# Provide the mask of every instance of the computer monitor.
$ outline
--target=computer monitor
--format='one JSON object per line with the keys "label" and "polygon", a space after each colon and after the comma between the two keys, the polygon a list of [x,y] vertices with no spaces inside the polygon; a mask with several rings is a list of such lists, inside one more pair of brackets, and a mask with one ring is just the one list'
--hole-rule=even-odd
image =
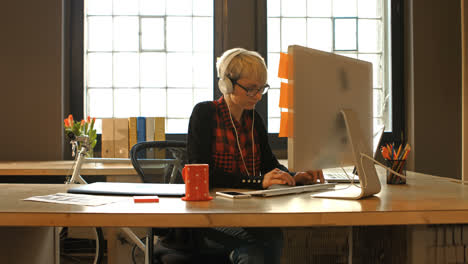
{"label": "computer monitor", "polygon": [[288,48],[289,73],[288,82],[293,91],[292,98],[289,102],[289,109],[292,113],[291,135],[288,139],[288,164],[291,170],[298,171],[356,165],[362,189],[352,191],[348,190],[346,195],[335,191],[331,195],[339,198],[349,198],[358,199],[380,192],[380,183],[372,161],[361,154],[373,157],[372,150],[372,128],[373,122],[372,99],[372,64],[367,62],[335,54],[295,45]]}

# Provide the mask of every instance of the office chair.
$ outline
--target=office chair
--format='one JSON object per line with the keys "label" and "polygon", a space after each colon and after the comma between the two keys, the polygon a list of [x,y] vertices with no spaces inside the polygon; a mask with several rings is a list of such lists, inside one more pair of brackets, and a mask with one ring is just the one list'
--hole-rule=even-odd
{"label": "office chair", "polygon": [[[186,142],[182,141],[148,141],[135,144],[130,151],[130,158],[133,166],[144,183],[183,183],[182,174],[182,170],[187,161]],[[152,256],[153,263],[162,263],[166,264],[175,263],[230,263],[228,256],[224,254],[208,252],[199,253],[196,249],[190,250],[177,250],[163,246],[159,239],[152,249],[147,249]],[[170,232],[171,228],[152,228],[152,233],[156,236],[163,237]],[[153,236],[150,234],[149,242],[153,240]]]}
{"label": "office chair", "polygon": [[130,151],[130,157],[133,166],[144,183],[183,183],[182,174],[182,169],[187,161],[186,146],[186,142],[182,141],[146,141],[135,144]]}

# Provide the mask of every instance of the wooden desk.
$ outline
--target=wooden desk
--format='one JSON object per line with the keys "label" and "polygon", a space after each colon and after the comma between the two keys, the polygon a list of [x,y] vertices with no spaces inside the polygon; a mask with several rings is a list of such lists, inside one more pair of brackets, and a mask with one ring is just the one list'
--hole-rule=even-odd
{"label": "wooden desk", "polygon": [[185,202],[178,198],[161,198],[159,203],[134,204],[130,197],[122,202],[96,207],[91,207],[22,201],[22,199],[32,196],[63,192],[71,186],[43,184],[0,184],[0,226],[92,226],[115,227],[143,227],[147,226],[176,227],[239,226],[339,226],[366,225],[391,225],[468,223],[468,186],[437,179],[421,174],[408,172],[408,185],[383,185],[380,193],[373,197],[357,201],[312,198],[309,194],[292,195],[267,198],[258,198],[235,200],[217,197],[211,201],[199,202]]}
{"label": "wooden desk", "polygon": [[[18,161],[8,162],[2,161],[0,164],[0,176],[57,176],[61,177],[72,174],[72,168],[74,161]],[[135,182],[141,182],[140,177],[135,177],[137,174],[132,165],[130,159],[123,161],[114,161],[110,162],[106,161],[100,162],[91,161],[87,160],[82,166],[80,173],[81,175],[90,176],[101,175],[106,177],[106,181]],[[108,253],[110,258],[117,259],[121,259],[116,254],[120,252],[124,252],[131,250],[117,242],[120,231],[114,228],[106,230],[106,238],[108,241]],[[35,242],[45,238],[50,240],[51,233],[51,229],[27,229],[22,227],[14,229],[17,235],[21,232],[28,234],[36,234],[33,238]],[[86,238],[90,235],[87,231],[90,231],[86,228],[84,234],[80,229],[75,228],[68,231],[73,237]],[[42,186],[29,186],[35,189],[42,189]],[[125,259],[120,262],[115,261],[112,263],[125,263]],[[28,263],[28,259],[26,255],[24,263]],[[33,208],[39,204],[32,204]],[[40,261],[44,263],[51,261]],[[12,194],[6,194],[7,197]],[[4,228],[3,235],[6,232]],[[11,261],[6,260],[7,263]],[[1,195],[5,197],[3,193]],[[49,260],[47,257],[44,258]]]}
{"label": "wooden desk", "polygon": [[[307,227],[318,226],[357,226],[402,225],[453,224],[468,223],[468,186],[455,183],[421,174],[408,172],[407,185],[382,185],[382,190],[377,196],[357,201],[312,198],[309,194],[292,195],[279,197],[236,200],[216,197],[212,201],[200,202],[185,202],[178,198],[161,198],[159,203],[141,204],[134,204],[130,198],[121,202],[98,207],[90,207],[21,201],[23,199],[32,196],[63,192],[69,187],[64,185],[28,184],[0,184],[0,226],[10,227],[15,226],[39,227],[44,226],[92,226],[115,227],[143,227],[147,226],[174,227],[255,226]],[[385,182],[382,177],[380,182]]]}
{"label": "wooden desk", "polygon": [[[72,169],[73,161],[16,161],[8,162],[2,161],[0,164],[0,175],[8,175],[12,176],[19,175],[35,175],[39,176],[50,175],[55,175],[60,176],[67,175],[71,175]],[[123,175],[137,175],[129,159],[128,161],[120,163],[87,162],[84,163],[81,170],[81,175],[104,175],[108,176]]]}

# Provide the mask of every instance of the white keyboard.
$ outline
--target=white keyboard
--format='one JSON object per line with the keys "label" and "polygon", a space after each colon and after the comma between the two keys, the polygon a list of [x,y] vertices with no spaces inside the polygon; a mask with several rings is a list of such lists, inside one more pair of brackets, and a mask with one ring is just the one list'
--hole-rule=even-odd
{"label": "white keyboard", "polygon": [[344,167],[346,174],[341,167],[339,168],[334,168],[324,169],[323,172],[325,180],[330,183],[350,183],[354,176],[354,182],[359,182],[359,178],[357,175],[353,174],[354,167]]}
{"label": "white keyboard", "polygon": [[264,197],[269,196],[273,196],[291,194],[306,192],[319,191],[328,191],[336,185],[336,183],[320,183],[318,184],[298,186],[278,185],[273,185],[268,188],[270,189],[256,191],[244,192],[243,193],[249,194],[253,196],[262,196]]}

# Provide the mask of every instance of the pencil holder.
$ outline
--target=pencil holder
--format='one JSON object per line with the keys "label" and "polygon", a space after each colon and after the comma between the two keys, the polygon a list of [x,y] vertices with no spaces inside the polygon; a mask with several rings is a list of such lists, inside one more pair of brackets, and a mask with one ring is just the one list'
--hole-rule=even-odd
{"label": "pencil holder", "polygon": [[[392,169],[392,170],[397,172],[402,175],[406,176],[406,160],[386,160],[388,168]],[[387,184],[406,184],[406,178],[401,177],[397,175],[392,172],[387,170]]]}

